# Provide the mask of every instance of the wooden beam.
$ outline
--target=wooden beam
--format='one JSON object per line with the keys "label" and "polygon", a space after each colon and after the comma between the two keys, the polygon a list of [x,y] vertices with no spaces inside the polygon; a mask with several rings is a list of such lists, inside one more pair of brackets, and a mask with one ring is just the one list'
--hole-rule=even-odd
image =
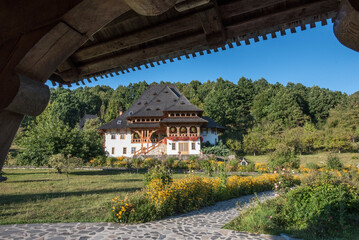
{"label": "wooden beam", "polygon": [[338,9],[338,2],[335,0],[321,0],[316,2],[304,4],[293,8],[282,11],[257,18],[249,21],[241,22],[225,27],[227,34],[228,38],[233,38],[242,35],[269,28],[283,24],[292,22],[300,20],[305,18],[330,12]]}
{"label": "wooden beam", "polygon": [[197,33],[196,35],[179,38],[154,46],[143,49],[141,49],[121,55],[108,58],[84,64],[78,68],[81,75],[87,75],[106,70],[115,68],[119,66],[124,66],[128,65],[133,64],[141,60],[151,59],[152,58],[178,51],[199,46],[206,42],[204,34]]}
{"label": "wooden beam", "polygon": [[223,5],[219,7],[221,15],[227,18],[233,17],[242,14],[260,9],[281,3],[286,2],[286,0],[243,0],[239,1],[236,1]]}
{"label": "wooden beam", "polygon": [[225,42],[226,36],[221,18],[221,16],[219,13],[218,6],[216,5],[212,8],[204,12],[199,13],[200,18],[202,23],[202,27],[206,36],[206,39],[209,47],[213,47],[217,45],[222,44]]}
{"label": "wooden beam", "polygon": [[156,26],[152,26],[117,38],[88,47],[80,49],[76,52],[75,52],[73,56],[76,61],[83,61],[123,49],[134,46],[178,33],[183,32],[194,29],[197,29],[201,27],[199,19],[197,20],[197,15],[193,16],[188,16],[172,21],[161,24]]}

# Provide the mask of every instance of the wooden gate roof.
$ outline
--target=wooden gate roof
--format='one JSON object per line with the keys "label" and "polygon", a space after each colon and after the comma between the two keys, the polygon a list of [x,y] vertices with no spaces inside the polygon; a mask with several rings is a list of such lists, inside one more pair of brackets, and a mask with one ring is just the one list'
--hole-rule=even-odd
{"label": "wooden gate roof", "polygon": [[67,84],[79,83],[116,75],[151,67],[169,62],[211,53],[233,47],[265,40],[297,31],[315,27],[316,21],[323,25],[327,25],[327,19],[335,18],[339,5],[339,0],[220,0],[216,1],[202,0],[203,5],[185,10],[187,5],[181,5],[181,1],[173,8],[158,16],[142,16],[131,10],[119,17],[99,31],[87,42],[63,63],[50,78],[54,83]]}

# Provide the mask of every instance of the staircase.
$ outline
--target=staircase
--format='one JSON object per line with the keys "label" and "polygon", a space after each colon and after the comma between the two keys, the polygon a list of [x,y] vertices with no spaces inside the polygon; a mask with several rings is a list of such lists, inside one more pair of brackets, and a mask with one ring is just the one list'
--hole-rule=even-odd
{"label": "staircase", "polygon": [[164,143],[164,142],[166,138],[163,138],[163,139],[159,141],[155,144],[151,146],[147,147],[149,148],[144,147],[141,149],[137,150],[134,154],[134,156],[136,156],[142,154],[147,154],[154,150]]}

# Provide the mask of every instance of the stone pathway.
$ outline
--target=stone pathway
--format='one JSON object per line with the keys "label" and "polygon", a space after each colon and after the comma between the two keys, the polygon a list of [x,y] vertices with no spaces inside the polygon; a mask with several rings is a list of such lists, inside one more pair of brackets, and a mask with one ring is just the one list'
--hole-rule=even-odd
{"label": "stone pathway", "polygon": [[[169,239],[228,239],[226,240],[235,239],[266,239],[283,240],[284,238],[278,236],[262,235],[252,234],[221,229],[222,226],[236,217],[239,213],[236,206],[237,202],[241,204],[249,202],[253,195],[250,195],[226,201],[220,202],[215,205],[198,210],[157,221],[142,224],[130,225],[125,225],[113,223],[65,223],[43,224],[28,224],[6,225],[0,225],[0,240],[18,239],[45,240],[54,240],[77,239],[83,240],[88,239],[98,240],[103,239]],[[257,195],[261,200],[274,197],[274,192],[268,191]]]}

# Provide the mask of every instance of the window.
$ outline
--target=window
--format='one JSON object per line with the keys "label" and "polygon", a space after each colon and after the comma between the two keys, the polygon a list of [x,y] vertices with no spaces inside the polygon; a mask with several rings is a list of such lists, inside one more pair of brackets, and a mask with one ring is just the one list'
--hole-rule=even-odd
{"label": "window", "polygon": [[203,129],[202,131],[203,135],[207,135],[207,129]]}
{"label": "window", "polygon": [[135,154],[136,150],[136,147],[132,147],[131,150],[131,154]]}
{"label": "window", "polygon": [[127,152],[127,148],[125,146],[123,149],[123,154],[126,154]]}
{"label": "window", "polygon": [[111,154],[115,154],[115,149],[116,148],[112,147]]}
{"label": "window", "polygon": [[172,150],[176,150],[176,143],[172,143]]}
{"label": "window", "polygon": [[117,123],[119,126],[122,122],[122,120],[118,120]]}
{"label": "window", "polygon": [[192,145],[192,150],[196,150],[196,143],[194,142],[190,145]]}
{"label": "window", "polygon": [[132,110],[131,112],[130,110],[129,115],[132,116],[133,114]]}
{"label": "window", "polygon": [[125,139],[125,134],[124,133],[120,133],[120,139]]}
{"label": "window", "polygon": [[111,133],[111,139],[116,139],[116,134],[115,133]]}

